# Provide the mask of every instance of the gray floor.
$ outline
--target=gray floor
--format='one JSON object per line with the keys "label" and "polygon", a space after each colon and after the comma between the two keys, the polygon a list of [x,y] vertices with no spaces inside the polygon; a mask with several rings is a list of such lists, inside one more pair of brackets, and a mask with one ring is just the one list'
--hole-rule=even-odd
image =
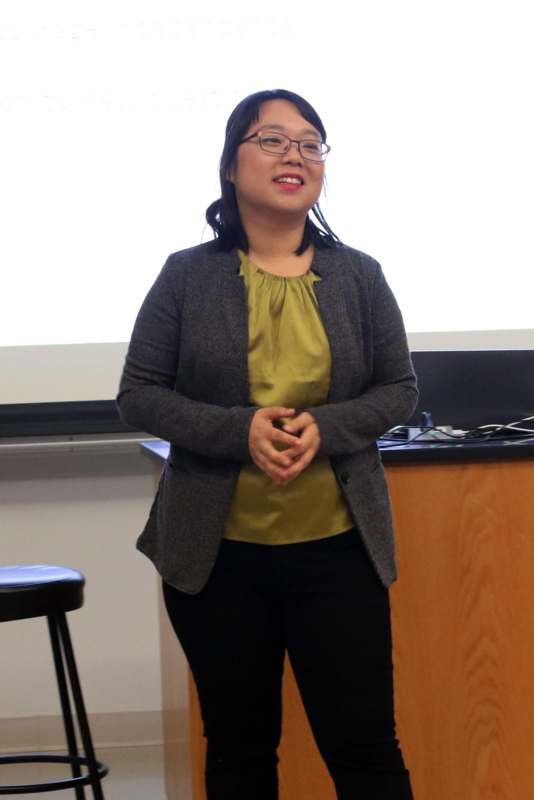
{"label": "gray floor", "polygon": [[[106,800],[166,800],[164,784],[163,759],[162,746],[99,749],[97,757],[109,766],[110,771],[102,783]],[[61,765],[5,765],[0,768],[0,785],[69,777],[68,768]],[[68,790],[31,794],[26,797],[45,798],[52,800],[69,800],[75,797],[74,790]],[[184,774],[180,797],[184,800],[191,800],[190,776]],[[90,788],[85,788],[86,800],[92,800],[92,792]]]}

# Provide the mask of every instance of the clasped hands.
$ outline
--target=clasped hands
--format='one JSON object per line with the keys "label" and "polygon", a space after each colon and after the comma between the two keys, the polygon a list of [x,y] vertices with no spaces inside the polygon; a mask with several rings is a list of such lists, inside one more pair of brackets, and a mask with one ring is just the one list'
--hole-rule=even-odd
{"label": "clasped hands", "polygon": [[[258,410],[253,416],[249,432],[249,449],[253,462],[278,485],[282,486],[295,479],[311,462],[319,449],[321,440],[318,426],[313,416],[307,412],[302,412],[282,425],[282,429],[276,427],[273,422],[281,418],[293,417],[295,409],[280,407],[266,407]],[[282,445],[286,448],[278,451],[274,443]]]}

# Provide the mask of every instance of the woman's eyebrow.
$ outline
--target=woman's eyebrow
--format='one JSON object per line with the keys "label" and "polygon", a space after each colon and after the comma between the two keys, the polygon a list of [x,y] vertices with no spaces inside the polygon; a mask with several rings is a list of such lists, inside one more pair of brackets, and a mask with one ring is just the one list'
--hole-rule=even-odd
{"label": "woman's eyebrow", "polygon": [[[266,123],[261,125],[261,128],[264,129],[264,128],[284,131],[287,131],[284,125]],[[320,138],[320,134],[314,129],[308,128],[303,128],[300,132],[300,134],[311,134]]]}

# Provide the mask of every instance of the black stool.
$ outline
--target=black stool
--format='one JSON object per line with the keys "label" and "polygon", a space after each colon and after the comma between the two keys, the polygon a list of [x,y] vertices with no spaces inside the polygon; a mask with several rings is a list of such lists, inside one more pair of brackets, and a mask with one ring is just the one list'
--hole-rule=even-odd
{"label": "black stool", "polygon": [[[84,785],[91,785],[95,800],[104,800],[100,781],[108,772],[108,767],[103,763],[96,761],[65,613],[80,608],[83,604],[83,588],[86,580],[80,572],[66,567],[42,565],[0,566],[0,622],[43,616],[47,617],[68,747],[68,755],[57,755],[42,753],[28,753],[0,755],[0,764],[27,763],[66,763],[71,765],[72,778],[24,785],[0,785],[0,795],[22,794],[74,788],[77,800],[85,800]],[[66,677],[67,672],[82,742],[84,755],[79,757]],[[87,772],[82,773],[81,767],[87,767]]]}

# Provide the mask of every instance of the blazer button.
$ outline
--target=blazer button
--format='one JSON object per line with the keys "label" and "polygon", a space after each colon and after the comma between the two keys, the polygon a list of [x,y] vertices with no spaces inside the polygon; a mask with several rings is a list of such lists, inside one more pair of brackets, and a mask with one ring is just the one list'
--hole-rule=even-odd
{"label": "blazer button", "polygon": [[347,473],[341,473],[340,477],[343,484],[346,485],[350,484],[351,480],[350,475]]}

